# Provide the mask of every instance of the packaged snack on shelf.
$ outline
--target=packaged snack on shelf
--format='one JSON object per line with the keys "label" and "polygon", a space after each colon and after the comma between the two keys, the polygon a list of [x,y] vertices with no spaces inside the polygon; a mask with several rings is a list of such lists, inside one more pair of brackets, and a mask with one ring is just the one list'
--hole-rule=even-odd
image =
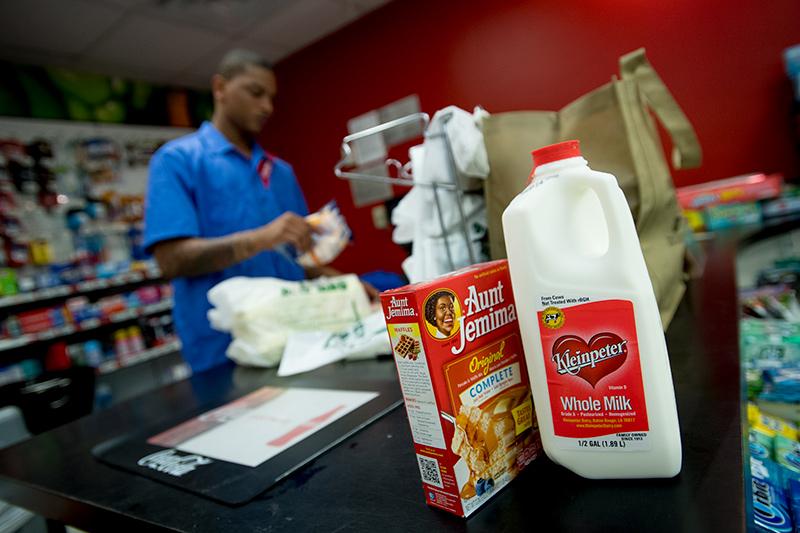
{"label": "packaged snack on shelf", "polygon": [[749,432],[749,448],[752,455],[759,458],[766,459],[772,459],[774,456],[774,446],[775,432],[771,429],[760,424],[755,424],[750,427]]}
{"label": "packaged snack on shelf", "polygon": [[88,365],[94,367],[99,367],[105,359],[105,355],[103,352],[102,344],[97,340],[90,340],[85,343],[83,348],[85,360]]}
{"label": "packaged snack on shelf", "polygon": [[792,441],[797,441],[797,427],[793,423],[783,419],[762,413],[757,423],[762,425],[772,430],[777,437],[779,435]]}
{"label": "packaged snack on shelf", "polygon": [[54,327],[53,318],[50,308],[45,308],[19,313],[17,316],[22,333],[39,333],[50,329]]}
{"label": "packaged snack on shelf", "polygon": [[[0,297],[5,296],[11,296],[17,294],[18,289],[17,285],[16,274],[14,270],[10,268],[0,268]],[[0,253],[2,253],[1,249]]]}
{"label": "packaged snack on shelf", "polygon": [[764,391],[759,395],[759,399],[776,402],[796,403],[800,403],[800,368],[793,366],[789,367],[767,369],[763,371]]}
{"label": "packaged snack on shelf", "polygon": [[779,434],[780,435],[776,435],[773,442],[776,462],[782,466],[800,475],[800,442]]}
{"label": "packaged snack on shelf", "polygon": [[800,267],[795,263],[783,266],[769,269],[765,269],[759,272],[755,283],[759,287],[774,285],[787,285],[791,287],[796,287],[800,278]]}
{"label": "packaged snack on shelf", "polygon": [[782,487],[782,482],[778,465],[768,459],[759,459],[751,457],[750,464],[751,484],[749,488],[751,493],[754,524],[758,531],[773,532],[784,532],[789,533],[793,531],[793,522],[786,493]]}
{"label": "packaged snack on shelf", "polygon": [[800,480],[796,479],[791,479],[789,482],[789,488],[788,495],[790,503],[792,518],[794,524],[800,524]]}
{"label": "packaged snack on shelf", "polygon": [[740,323],[740,333],[741,355],[744,368],[752,368],[759,369],[800,367],[800,340],[798,324],[785,322],[781,323],[773,320],[763,320],[743,319]]}
{"label": "packaged snack on shelf", "polygon": [[130,352],[134,354],[140,353],[146,349],[145,341],[140,327],[133,325],[135,326],[130,326],[127,330],[128,341],[129,347]]}
{"label": "packaged snack on shelf", "polygon": [[417,460],[428,504],[467,517],[511,480],[542,451],[538,429],[532,406],[531,390],[522,347],[507,262],[503,260],[472,266],[432,281],[383,292],[381,299],[413,437]]}
{"label": "packaged snack on shelf", "polygon": [[709,206],[738,202],[744,202],[779,197],[783,186],[783,177],[779,174],[766,175],[762,173],[756,173],[677,188],[676,192],[678,200],[683,209],[697,209]]}
{"label": "packaged snack on shelf", "polygon": [[797,282],[797,274],[800,270],[792,271],[790,276],[788,268],[782,268],[778,284],[766,283],[760,274],[757,281],[759,288],[741,291],[739,297],[743,313],[757,318],[768,318],[796,322],[800,322],[800,303],[797,299],[793,284]]}
{"label": "packaged snack on shelf", "polygon": [[765,202],[762,206],[762,213],[765,218],[770,218],[781,217],[795,214],[800,212],[800,196],[792,196],[779,198]]}
{"label": "packaged snack on shelf", "polygon": [[702,231],[705,227],[705,221],[703,216],[703,212],[700,210],[683,210],[683,215],[692,231],[697,232]]}
{"label": "packaged snack on shelf", "polygon": [[762,219],[761,209],[757,202],[747,202],[743,203],[718,205],[706,208],[705,215],[706,228],[711,231],[721,230],[737,226],[760,223]]}
{"label": "packaged snack on shelf", "polygon": [[757,423],[760,413],[758,406],[751,402],[747,402],[747,410],[748,422],[751,426]]}
{"label": "packaged snack on shelf", "polygon": [[97,303],[103,318],[107,318],[116,313],[124,311],[128,308],[125,296],[117,294],[118,295],[107,296],[100,299]]}

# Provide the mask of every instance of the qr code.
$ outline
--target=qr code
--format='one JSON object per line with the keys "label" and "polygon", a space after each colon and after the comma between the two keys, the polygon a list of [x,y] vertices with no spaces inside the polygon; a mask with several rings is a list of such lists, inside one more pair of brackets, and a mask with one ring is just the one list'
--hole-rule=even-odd
{"label": "qr code", "polygon": [[425,483],[435,486],[439,488],[443,488],[443,485],[438,463],[435,459],[431,459],[420,455],[417,455],[418,462],[422,480]]}

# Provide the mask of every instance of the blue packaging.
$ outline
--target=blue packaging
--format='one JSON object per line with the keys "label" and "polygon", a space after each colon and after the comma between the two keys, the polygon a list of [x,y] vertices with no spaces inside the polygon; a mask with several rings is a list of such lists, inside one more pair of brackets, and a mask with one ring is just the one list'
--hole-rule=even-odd
{"label": "blue packaging", "polygon": [[786,494],[782,488],[780,472],[778,465],[769,460],[751,457],[750,461],[751,471],[751,482],[753,517],[753,522],[756,531],[775,533],[793,533],[793,521]]}
{"label": "blue packaging", "polygon": [[800,369],[793,367],[784,367],[764,370],[762,376],[764,387],[764,391],[760,394],[759,398],[765,401],[791,403],[800,403]]}
{"label": "blue packaging", "polygon": [[781,487],[783,490],[788,503],[790,503],[791,497],[792,495],[790,486],[792,481],[800,482],[800,473],[784,466],[779,464],[780,475],[781,481]]}
{"label": "blue packaging", "polygon": [[62,308],[53,308],[48,313],[53,327],[62,327],[66,325],[66,322]]}
{"label": "blue packaging", "polygon": [[800,524],[800,479],[792,478],[789,483],[790,504],[793,520],[795,524]]}
{"label": "blue packaging", "polygon": [[[792,440],[782,435],[776,435],[773,442],[774,448],[775,460],[778,464],[800,476],[800,442]],[[786,486],[786,481],[783,486]]]}
{"label": "blue packaging", "polygon": [[87,364],[92,367],[99,367],[104,360],[104,356],[101,343],[96,340],[89,340],[84,345],[84,354]]}
{"label": "blue packaging", "polygon": [[759,459],[771,459],[773,447],[773,443],[774,435],[762,430],[754,428],[750,428],[749,435],[749,449],[751,457]]}

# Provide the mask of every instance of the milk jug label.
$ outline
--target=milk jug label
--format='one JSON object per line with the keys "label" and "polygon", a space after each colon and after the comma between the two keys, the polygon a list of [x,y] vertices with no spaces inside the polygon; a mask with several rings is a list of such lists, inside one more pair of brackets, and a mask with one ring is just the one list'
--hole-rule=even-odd
{"label": "milk jug label", "polygon": [[625,300],[605,300],[564,307],[549,306],[538,312],[538,322],[541,335],[555,437],[560,447],[575,450],[596,450],[601,449],[625,451],[649,449],[649,430],[632,302]]}

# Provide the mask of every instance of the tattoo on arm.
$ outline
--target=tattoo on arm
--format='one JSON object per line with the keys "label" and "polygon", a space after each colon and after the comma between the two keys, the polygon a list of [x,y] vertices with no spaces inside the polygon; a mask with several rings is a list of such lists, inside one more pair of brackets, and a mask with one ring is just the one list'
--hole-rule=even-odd
{"label": "tattoo on arm", "polygon": [[250,237],[249,232],[241,232],[218,238],[189,238],[167,241],[157,244],[154,250],[154,254],[165,278],[198,276],[220,271],[239,263],[255,255],[260,251]]}

